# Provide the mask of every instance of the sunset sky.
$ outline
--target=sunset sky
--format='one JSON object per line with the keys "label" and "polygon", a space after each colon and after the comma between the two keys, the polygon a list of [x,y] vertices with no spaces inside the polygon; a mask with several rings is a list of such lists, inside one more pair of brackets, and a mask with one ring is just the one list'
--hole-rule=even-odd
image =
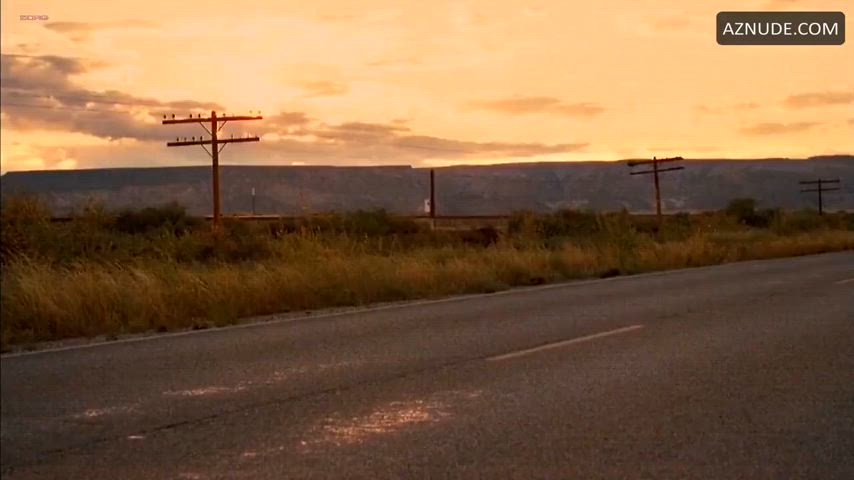
{"label": "sunset sky", "polygon": [[[325,165],[407,164],[417,166],[525,161],[607,160],[679,155],[691,158],[797,157],[854,152],[854,40],[849,32],[844,46],[718,46],[715,39],[715,16],[721,10],[829,10],[845,12],[851,32],[852,1],[840,0],[687,1],[683,0],[539,1],[535,0],[409,1],[254,0],[250,2],[83,0],[3,1],[2,6],[2,171],[137,166],[206,165],[209,160],[200,147],[166,148],[166,140],[203,133],[199,126],[162,126],[162,114],[261,111],[266,120],[224,127],[228,133],[262,135],[261,143],[233,145],[223,151],[222,164]],[[22,21],[19,15],[48,15],[48,21]]]}

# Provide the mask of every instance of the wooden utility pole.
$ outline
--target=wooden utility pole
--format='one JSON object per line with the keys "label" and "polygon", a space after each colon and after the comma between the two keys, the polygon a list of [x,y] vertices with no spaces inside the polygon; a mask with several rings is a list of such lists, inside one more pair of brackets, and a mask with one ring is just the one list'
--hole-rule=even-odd
{"label": "wooden utility pole", "polygon": [[676,157],[660,159],[655,157],[651,160],[629,161],[626,163],[630,167],[645,165],[652,165],[652,170],[636,171],[631,172],[630,175],[634,175],[653,174],[654,178],[656,213],[659,226],[662,222],[662,215],[660,187],[659,173],[680,170],[684,169],[684,166],[680,166],[660,168],[659,164],[684,160],[682,157]]}
{"label": "wooden utility pole", "polygon": [[798,182],[802,185],[816,185],[816,188],[802,189],[800,193],[817,192],[818,196],[818,206],[819,214],[823,216],[823,192],[840,190],[840,187],[825,187],[822,185],[831,184],[839,184],[841,180],[837,179],[828,180],[822,179],[818,179],[816,180]]}
{"label": "wooden utility pole", "polygon": [[430,169],[430,187],[429,208],[429,212],[431,228],[434,231],[436,227],[436,209],[435,186],[435,173],[434,169]]}
{"label": "wooden utility pole", "polygon": [[436,215],[435,192],[435,173],[433,169],[431,169],[430,172],[430,217],[434,219]]}
{"label": "wooden utility pole", "polygon": [[[218,230],[221,215],[220,204],[219,159],[219,154],[228,143],[256,142],[261,140],[256,136],[222,139],[218,138],[218,134],[228,121],[260,120],[264,117],[258,116],[225,115],[218,117],[215,111],[211,111],[210,117],[202,118],[200,114],[194,118],[192,114],[187,119],[175,119],[174,114],[170,120],[164,115],[162,124],[167,125],[173,124],[196,123],[200,124],[210,136],[210,139],[204,139],[200,136],[197,141],[193,136],[190,141],[185,137],[181,139],[176,138],[176,141],[167,143],[168,147],[200,145],[212,159],[212,180],[213,212],[212,221],[214,230]],[[206,149],[205,145],[211,145],[211,150]],[[210,124],[210,130],[205,124]]]}

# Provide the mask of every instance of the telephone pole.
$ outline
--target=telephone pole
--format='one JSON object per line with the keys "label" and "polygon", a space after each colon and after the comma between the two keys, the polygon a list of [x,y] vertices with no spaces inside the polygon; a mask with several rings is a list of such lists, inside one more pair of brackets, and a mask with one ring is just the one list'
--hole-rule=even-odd
{"label": "telephone pole", "polygon": [[430,186],[429,213],[431,220],[431,228],[435,229],[436,208],[435,195],[435,174],[434,169],[430,169]]}
{"label": "telephone pole", "polygon": [[818,180],[806,181],[800,181],[799,184],[804,185],[816,185],[815,188],[802,189],[801,193],[817,192],[819,214],[823,216],[823,198],[822,193],[824,192],[840,190],[840,187],[825,187],[822,185],[831,184],[839,184],[841,180],[837,179],[828,180],[824,179],[816,179]]}
{"label": "telephone pole", "polygon": [[634,171],[629,174],[634,175],[653,174],[654,178],[655,197],[656,207],[656,213],[659,226],[662,224],[662,214],[660,188],[659,173],[680,170],[684,169],[684,166],[679,166],[663,168],[658,167],[662,163],[666,163],[684,160],[682,157],[676,157],[660,159],[655,157],[651,160],[629,161],[626,163],[630,167],[645,165],[652,165],[652,170]]}
{"label": "telephone pole", "polygon": [[[213,211],[212,222],[214,230],[218,230],[220,223],[220,215],[219,160],[219,154],[228,143],[256,142],[260,140],[258,136],[246,136],[248,137],[222,139],[218,138],[219,131],[230,121],[262,120],[262,116],[224,115],[218,117],[215,111],[211,111],[210,117],[202,118],[199,113],[195,119],[192,114],[187,119],[175,119],[174,114],[170,120],[164,115],[162,124],[167,125],[173,124],[196,123],[200,124],[210,136],[209,140],[201,137],[197,140],[192,136],[190,141],[185,137],[181,139],[176,138],[176,141],[167,143],[168,147],[200,145],[212,159],[212,181]],[[205,145],[211,145],[211,150],[206,149]],[[206,125],[210,124],[210,130]]]}

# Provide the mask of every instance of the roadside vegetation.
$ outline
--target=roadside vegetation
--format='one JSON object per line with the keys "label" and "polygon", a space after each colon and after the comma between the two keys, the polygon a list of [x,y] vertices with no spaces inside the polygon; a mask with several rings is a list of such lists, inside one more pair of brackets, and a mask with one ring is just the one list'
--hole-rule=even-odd
{"label": "roadside vegetation", "polygon": [[68,222],[51,222],[48,210],[36,197],[4,197],[2,208],[2,285],[0,338],[4,350],[14,345],[62,339],[229,325],[247,316],[488,291],[573,279],[603,277],[753,259],[770,258],[854,249],[854,213],[819,214],[813,211],[758,210],[752,199],[736,199],[723,212],[669,215],[660,230],[654,218],[627,214],[566,211],[550,214],[516,213],[504,228],[433,232],[425,225],[391,216],[382,211],[318,215],[300,220],[261,222],[225,221],[219,234],[213,235],[206,221],[188,216],[180,205],[111,212],[96,204],[81,210]]}

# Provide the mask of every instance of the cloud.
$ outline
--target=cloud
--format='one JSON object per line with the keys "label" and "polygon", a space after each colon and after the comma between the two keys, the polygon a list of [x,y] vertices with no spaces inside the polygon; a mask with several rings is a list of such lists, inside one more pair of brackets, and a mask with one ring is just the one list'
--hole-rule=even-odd
{"label": "cloud", "polygon": [[783,134],[797,133],[805,131],[821,124],[817,122],[798,122],[785,124],[779,123],[766,122],[753,125],[752,126],[740,129],[740,132],[747,135],[758,135],[756,136]]}
{"label": "cloud", "polygon": [[420,135],[405,135],[394,140],[393,145],[400,148],[411,148],[441,152],[450,153],[460,157],[471,156],[493,156],[497,157],[506,156],[525,157],[557,153],[566,153],[583,151],[588,147],[588,143],[543,144],[539,143],[476,142],[456,140]]}
{"label": "cloud", "polygon": [[354,20],[360,18],[358,15],[352,14],[342,14],[331,14],[319,15],[313,18],[321,22],[337,22]]}
{"label": "cloud", "polygon": [[409,128],[403,126],[360,122],[346,122],[338,125],[326,126],[316,133],[319,136],[330,139],[348,141],[369,139],[374,140],[386,139],[394,137],[401,132],[409,131]]}
{"label": "cloud", "polygon": [[[98,67],[97,63],[75,58],[52,56],[33,57],[2,55],[0,59],[4,81],[1,100],[5,128],[25,132],[45,131],[72,132],[111,141],[105,145],[82,148],[63,146],[62,156],[50,148],[39,153],[46,167],[70,164],[68,159],[74,159],[76,165],[92,166],[111,155],[124,155],[138,163],[142,152],[160,151],[163,142],[172,138],[201,132],[196,125],[186,125],[184,132],[161,125],[161,115],[175,111],[200,113],[212,110],[225,111],[217,103],[186,100],[164,101],[112,90],[99,92],[79,87],[73,80],[74,76]],[[349,122],[327,123],[298,111],[282,111],[246,126],[250,132],[263,135],[264,141],[243,148],[242,160],[258,163],[302,162],[308,164],[336,163],[387,164],[417,164],[432,159],[470,159],[522,157],[583,151],[589,144],[583,142],[552,144],[532,142],[512,142],[470,141],[417,134],[400,118],[387,123]],[[169,152],[165,157],[184,164],[197,152],[177,153]],[[559,103],[549,106],[553,110],[564,111],[573,107]],[[142,141],[130,145],[121,139]],[[125,158],[114,162],[126,163]]]}
{"label": "cloud", "polygon": [[648,147],[647,150],[654,152],[712,152],[721,150],[717,147],[705,146],[691,146],[687,147]]}
{"label": "cloud", "polygon": [[[295,127],[272,129],[267,124],[260,127],[268,131],[259,143],[246,144],[241,150],[238,162],[243,164],[292,165],[410,165],[417,166],[430,165],[438,160],[450,163],[457,161],[500,161],[508,158],[521,159],[542,155],[581,152],[587,148],[588,143],[545,144],[533,142],[477,142],[417,134],[397,124],[350,122],[331,124],[312,119],[309,123]],[[78,158],[88,160],[86,155],[78,154]],[[223,161],[228,163],[231,159],[227,155]]]}
{"label": "cloud", "polygon": [[366,66],[373,67],[392,67],[401,66],[408,67],[417,66],[421,65],[421,61],[415,57],[405,57],[407,58],[391,59],[384,59],[373,61],[366,63]]}
{"label": "cloud", "polygon": [[698,105],[694,107],[694,110],[700,113],[709,114],[722,114],[723,110],[719,107],[711,107],[707,105]]}
{"label": "cloud", "polygon": [[86,72],[95,66],[94,62],[72,57],[65,57],[49,55],[41,56],[18,55],[12,54],[1,54],[0,59],[0,73],[3,79],[3,88],[17,88],[30,90],[41,89],[66,89],[70,87],[69,76],[81,74]]}
{"label": "cloud", "polygon": [[670,9],[668,13],[656,12],[649,10],[645,12],[625,10],[614,15],[615,24],[623,31],[646,37],[675,38],[688,38],[692,37],[699,38],[702,34],[707,18],[689,10],[681,9]]}
{"label": "cloud", "polygon": [[90,103],[158,106],[187,109],[204,108],[223,108],[212,102],[182,101],[163,102],[155,99],[139,97],[130,94],[112,90],[98,92],[78,87],[74,84],[72,77],[105,66],[104,63],[74,57],[17,55],[13,54],[0,54],[0,74],[3,78],[4,97],[21,99],[32,98],[49,98],[59,102],[59,107],[68,106],[83,107]]}
{"label": "cloud", "polygon": [[813,0],[767,0],[763,8],[774,9],[794,7],[805,4]]}
{"label": "cloud", "polygon": [[111,90],[99,92],[78,87],[72,82],[72,77],[89,71],[103,64],[73,57],[4,55],[0,57],[0,70],[4,81],[0,95],[3,110],[9,127],[22,130],[55,130],[82,133],[108,139],[131,138],[139,140],[162,139],[164,135],[158,116],[174,110],[224,110],[217,103],[186,100],[178,101],[162,101],[151,98],[138,97],[127,93]]}
{"label": "cloud", "polygon": [[786,98],[783,102],[786,107],[796,109],[837,105],[844,105],[854,103],[854,91],[829,91],[827,92],[815,92],[793,95]]}
{"label": "cloud", "polygon": [[266,124],[272,129],[293,127],[307,124],[313,120],[313,119],[303,112],[289,112],[283,111],[269,117],[266,117]]}
{"label": "cloud", "polygon": [[493,111],[508,114],[525,114],[544,113],[568,116],[579,116],[592,117],[600,114],[606,110],[597,104],[589,102],[573,103],[566,103],[554,97],[536,96],[516,96],[507,98],[488,100],[479,100],[470,102],[466,105],[470,108]]}
{"label": "cloud", "polygon": [[348,86],[329,81],[314,81],[312,82],[306,82],[301,84],[301,88],[306,92],[303,96],[307,97],[335,96],[344,94],[349,91]]}
{"label": "cloud", "polygon": [[674,15],[669,16],[659,17],[650,21],[650,25],[657,30],[681,30],[691,26],[692,22],[690,18],[684,15],[680,16]]}
{"label": "cloud", "polygon": [[753,102],[742,102],[727,106],[718,106],[698,105],[694,107],[695,111],[700,113],[718,115],[734,111],[741,111],[754,110],[760,108],[760,104]]}
{"label": "cloud", "polygon": [[266,133],[275,134],[270,137],[286,145],[295,146],[297,141],[301,149],[341,147],[353,153],[382,151],[396,155],[424,157],[463,157],[477,155],[512,156],[529,156],[545,154],[580,151],[587,147],[588,143],[555,144],[500,142],[476,142],[459,140],[416,134],[399,122],[384,123],[346,122],[335,124],[327,124],[301,115],[299,120],[307,120],[299,124],[297,129],[285,127],[271,128],[270,124],[265,125]]}
{"label": "cloud", "polygon": [[[793,95],[789,96],[782,100],[782,104],[789,109],[799,109],[838,105],[854,104],[854,91],[828,91],[826,92],[811,92]],[[754,110],[760,108],[761,104],[754,102],[742,102],[727,106],[718,106],[698,105],[694,107],[695,111],[707,114],[721,114],[733,111],[741,111]]]}
{"label": "cloud", "polygon": [[739,103],[732,106],[733,109],[742,111],[747,110],[752,110],[756,109],[760,107],[760,104],[753,102],[745,102],[743,103]]}
{"label": "cloud", "polygon": [[99,31],[116,29],[123,30],[134,28],[155,28],[157,25],[151,22],[139,20],[131,19],[113,22],[49,22],[43,25],[45,28],[63,35],[76,42],[81,42],[87,40],[91,34]]}

